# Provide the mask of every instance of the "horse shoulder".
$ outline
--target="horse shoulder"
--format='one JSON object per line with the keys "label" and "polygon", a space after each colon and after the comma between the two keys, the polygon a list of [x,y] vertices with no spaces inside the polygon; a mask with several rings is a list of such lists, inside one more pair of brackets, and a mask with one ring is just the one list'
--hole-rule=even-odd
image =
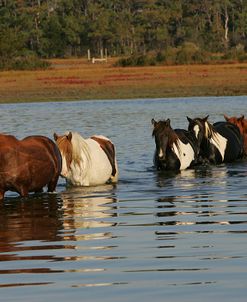
{"label": "horse shoulder", "polygon": [[180,170],[183,170],[189,167],[195,159],[195,153],[193,148],[189,142],[187,140],[187,143],[184,142],[180,139],[178,139],[178,148],[174,142],[173,147],[174,152],[178,158],[180,162]]}

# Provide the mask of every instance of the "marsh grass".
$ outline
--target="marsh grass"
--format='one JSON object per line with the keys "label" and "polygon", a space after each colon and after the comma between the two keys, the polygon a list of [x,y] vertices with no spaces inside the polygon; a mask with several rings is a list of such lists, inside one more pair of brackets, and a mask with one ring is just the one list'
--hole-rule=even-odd
{"label": "marsh grass", "polygon": [[51,67],[47,70],[25,71],[10,71],[0,72],[0,103],[17,102],[52,101],[84,100],[97,99],[151,98],[203,96],[238,95],[243,95],[247,94],[247,63],[208,65],[155,66],[139,67],[114,67],[114,61],[111,60],[106,63],[101,63],[93,64],[83,59],[70,59],[65,60],[51,60]]}

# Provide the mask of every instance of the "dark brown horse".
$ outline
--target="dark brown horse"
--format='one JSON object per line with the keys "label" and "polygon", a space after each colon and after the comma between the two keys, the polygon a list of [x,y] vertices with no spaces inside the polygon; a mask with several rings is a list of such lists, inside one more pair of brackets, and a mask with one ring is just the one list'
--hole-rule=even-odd
{"label": "dark brown horse", "polygon": [[239,117],[229,117],[225,115],[224,116],[224,117],[226,121],[231,123],[237,126],[238,127],[240,132],[243,137],[244,147],[244,156],[247,156],[247,119],[244,118],[244,115],[243,115]]}
{"label": "dark brown horse", "polygon": [[177,171],[186,169],[192,166],[197,163],[197,154],[199,153],[199,149],[197,147],[197,142],[196,138],[192,132],[187,131],[183,129],[172,129],[170,122],[170,119],[158,121],[153,120],[152,118],[153,130],[152,136],[155,138],[155,143],[156,147],[154,157],[154,164],[157,170]]}
{"label": "dark brown horse", "polygon": [[55,190],[61,170],[62,163],[60,151],[54,142],[46,136],[29,136],[20,141],[13,136],[9,135],[0,134],[0,200],[3,200],[5,192],[9,190],[19,193],[23,197],[27,196],[29,192],[41,192],[46,185],[48,186],[48,191],[51,192]]}

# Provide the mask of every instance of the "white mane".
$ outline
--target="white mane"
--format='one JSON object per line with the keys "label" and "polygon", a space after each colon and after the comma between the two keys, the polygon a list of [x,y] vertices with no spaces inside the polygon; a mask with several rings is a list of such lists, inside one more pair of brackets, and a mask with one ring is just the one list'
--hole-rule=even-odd
{"label": "white mane", "polygon": [[207,121],[205,123],[205,137],[208,139],[212,134],[212,132]]}
{"label": "white mane", "polygon": [[[72,160],[79,163],[81,161],[83,161],[85,165],[85,161],[90,165],[91,161],[91,158],[88,145],[85,139],[77,132],[71,132],[72,134],[72,141],[71,139],[72,147]],[[68,135],[69,133],[70,132],[66,132],[65,135]]]}

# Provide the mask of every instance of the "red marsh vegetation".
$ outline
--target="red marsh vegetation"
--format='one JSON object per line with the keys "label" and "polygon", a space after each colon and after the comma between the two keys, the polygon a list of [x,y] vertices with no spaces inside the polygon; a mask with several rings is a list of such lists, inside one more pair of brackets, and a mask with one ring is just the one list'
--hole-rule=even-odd
{"label": "red marsh vegetation", "polygon": [[114,61],[110,60],[106,63],[99,63],[93,64],[84,59],[65,59],[61,60],[52,60],[52,66],[49,70],[26,71],[8,71],[0,72],[0,103],[13,102],[50,101],[84,100],[93,99],[111,99],[134,98],[153,98],[202,96],[223,95],[243,95],[247,94],[247,63],[226,64],[214,65],[192,65],[170,66],[126,67],[114,67]]}

